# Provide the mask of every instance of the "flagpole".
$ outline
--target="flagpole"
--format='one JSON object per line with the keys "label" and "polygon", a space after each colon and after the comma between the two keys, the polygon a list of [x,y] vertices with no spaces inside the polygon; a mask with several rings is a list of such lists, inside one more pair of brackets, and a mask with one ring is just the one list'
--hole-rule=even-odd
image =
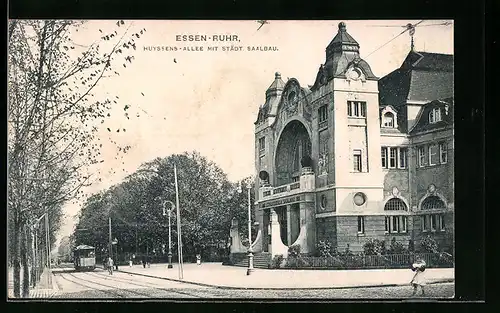
{"label": "flagpole", "polygon": [[178,182],[177,177],[177,173],[176,166],[174,163],[174,177],[175,181],[176,199],[177,221],[178,243],[178,257],[179,267],[179,279],[183,279],[183,269],[182,262],[183,264],[182,252],[182,248],[181,227],[180,212],[179,199]]}

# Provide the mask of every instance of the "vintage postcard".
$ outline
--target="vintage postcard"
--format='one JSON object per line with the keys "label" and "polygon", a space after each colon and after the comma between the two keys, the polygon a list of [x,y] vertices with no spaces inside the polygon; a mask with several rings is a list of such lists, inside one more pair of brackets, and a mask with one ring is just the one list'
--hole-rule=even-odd
{"label": "vintage postcard", "polygon": [[66,299],[292,299],[449,299],[454,297],[454,91],[453,20],[206,20],[9,20],[8,37],[8,297],[12,299],[51,298],[54,302]]}

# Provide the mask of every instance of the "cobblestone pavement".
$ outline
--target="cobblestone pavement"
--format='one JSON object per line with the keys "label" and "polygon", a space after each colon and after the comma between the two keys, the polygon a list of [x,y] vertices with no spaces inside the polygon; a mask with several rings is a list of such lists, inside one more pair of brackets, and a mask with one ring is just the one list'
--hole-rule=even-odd
{"label": "cobblestone pavement", "polygon": [[[54,272],[59,291],[57,294],[53,294],[51,298],[62,299],[94,298],[101,299],[146,298],[179,299],[212,298],[221,299],[247,299],[251,300],[258,299],[340,299],[359,298],[379,299],[390,298],[394,299],[411,298],[413,289],[409,286],[365,288],[331,289],[263,290],[225,289],[200,286],[156,278],[146,277],[118,272],[114,272],[112,276],[100,268],[92,272],[76,272],[68,270]],[[451,298],[454,294],[454,283],[449,283],[427,285],[425,298]],[[421,295],[412,298],[422,299]]]}
{"label": "cobblestone pavement", "polygon": [[115,291],[111,293],[105,290],[91,290],[75,293],[58,294],[55,298],[75,299],[80,298],[161,298],[169,299],[172,298],[182,298],[187,299],[191,298],[244,299],[252,300],[259,299],[417,299],[440,298],[452,298],[454,294],[454,285],[449,283],[431,285],[427,289],[425,298],[420,295],[411,297],[412,289],[404,286],[393,287],[342,289],[300,290],[244,290],[240,289],[236,290],[227,290],[211,288],[205,289],[183,289],[181,288],[160,290],[151,288],[139,289],[131,289]]}

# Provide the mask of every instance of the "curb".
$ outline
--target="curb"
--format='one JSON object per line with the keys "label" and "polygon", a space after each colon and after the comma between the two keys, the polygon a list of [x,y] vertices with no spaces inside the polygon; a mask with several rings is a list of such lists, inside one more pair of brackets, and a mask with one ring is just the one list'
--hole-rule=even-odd
{"label": "curb", "polygon": [[[125,271],[120,271],[120,272],[129,274],[171,281],[195,285],[206,287],[210,287],[220,289],[225,289],[234,290],[238,289],[253,290],[314,290],[337,289],[350,289],[369,288],[386,287],[409,286],[409,283],[399,284],[380,284],[368,285],[346,286],[339,286],[317,287],[237,287],[233,286],[217,285],[195,282],[189,281],[146,274],[129,272]],[[427,283],[428,285],[444,283],[451,283],[455,281],[454,279],[441,279],[443,280],[438,280]]]}

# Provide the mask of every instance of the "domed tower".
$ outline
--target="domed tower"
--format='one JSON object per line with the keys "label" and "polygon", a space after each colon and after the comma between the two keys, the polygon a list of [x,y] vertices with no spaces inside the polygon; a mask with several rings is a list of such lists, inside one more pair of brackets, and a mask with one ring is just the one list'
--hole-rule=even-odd
{"label": "domed tower", "polygon": [[281,74],[276,71],[274,80],[266,91],[266,103],[260,107],[257,120],[255,123],[255,147],[256,173],[258,173],[256,180],[256,188],[268,185],[273,178],[272,168],[274,164],[272,156],[273,148],[275,144],[273,134],[270,128],[274,122],[278,108],[279,103],[285,84],[281,78]]}
{"label": "domed tower", "polygon": [[[255,164],[256,168],[255,189],[255,202],[264,197],[264,193],[273,188],[269,186],[273,180],[274,171],[273,170],[274,164],[273,151],[276,144],[274,133],[272,127],[276,119],[279,104],[285,85],[280,73],[276,71],[274,80],[265,93],[266,97],[266,101],[259,109],[257,121],[255,123]],[[255,220],[259,223],[262,234],[261,240],[257,240],[253,248],[255,252],[267,251],[271,240],[267,239],[269,234],[267,226],[270,221],[269,214],[265,215],[262,210],[255,209]]]}
{"label": "domed tower", "polygon": [[380,134],[378,88],[378,79],[373,73],[368,63],[360,57],[360,45],[347,31],[346,23],[340,22],[336,35],[327,47],[325,63],[319,69],[315,83],[311,90],[327,99],[313,106],[319,110],[323,109],[324,113],[318,113],[318,128],[320,144],[319,158],[324,166],[324,175],[319,177],[316,185],[327,189],[318,193],[317,201],[320,207],[319,214],[334,214],[332,222],[336,225],[337,243],[340,250],[349,244],[352,250],[361,250],[358,237],[364,235],[365,224],[368,229],[371,217],[380,213],[380,204],[383,199],[383,180],[380,157]]}

